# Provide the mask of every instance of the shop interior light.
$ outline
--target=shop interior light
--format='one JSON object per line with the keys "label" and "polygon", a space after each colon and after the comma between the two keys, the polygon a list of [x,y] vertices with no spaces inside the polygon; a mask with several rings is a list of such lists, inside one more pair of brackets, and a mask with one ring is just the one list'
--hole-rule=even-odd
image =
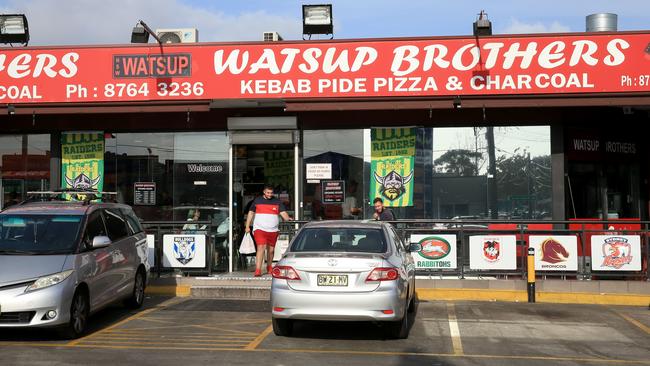
{"label": "shop interior light", "polygon": [[473,23],[473,33],[475,37],[482,36],[487,36],[492,35],[492,23],[488,20],[487,15],[482,9],[478,15],[478,19]]}
{"label": "shop interior light", "polygon": [[10,44],[11,43],[21,43],[27,46],[29,39],[29,32],[27,19],[24,14],[9,14],[7,15],[0,15],[0,43]]}
{"label": "shop interior light", "polygon": [[140,20],[132,30],[131,39],[131,43],[148,43],[149,37],[150,35],[155,38],[158,43],[162,46],[162,42],[160,38],[156,34],[144,21]]}
{"label": "shop interior light", "polygon": [[302,5],[303,15],[303,35],[309,35],[310,39],[312,34],[329,34],[333,36],[333,29],[332,4],[322,4],[320,5]]}

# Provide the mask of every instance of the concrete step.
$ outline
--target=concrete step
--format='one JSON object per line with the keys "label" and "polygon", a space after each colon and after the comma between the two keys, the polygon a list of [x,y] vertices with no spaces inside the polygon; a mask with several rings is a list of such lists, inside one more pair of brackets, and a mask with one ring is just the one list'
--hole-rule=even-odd
{"label": "concrete step", "polygon": [[229,299],[252,300],[270,300],[270,280],[267,286],[254,286],[248,285],[244,286],[230,285],[212,285],[208,286],[200,285],[193,285],[190,290],[190,296],[195,298],[216,299]]}

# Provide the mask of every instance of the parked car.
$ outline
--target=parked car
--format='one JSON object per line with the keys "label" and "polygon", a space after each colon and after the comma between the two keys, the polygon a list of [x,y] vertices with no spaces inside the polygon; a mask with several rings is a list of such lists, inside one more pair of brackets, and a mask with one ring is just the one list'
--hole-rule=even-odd
{"label": "parked car", "polygon": [[149,268],[145,235],[138,219],[128,205],[112,203],[39,201],[16,205],[0,212],[0,327],[59,327],[64,335],[70,338],[79,337],[87,330],[89,315],[117,301],[124,301],[126,305],[136,308],[142,306]]}
{"label": "parked car", "polygon": [[300,229],[282,258],[272,270],[272,286],[271,293],[273,330],[276,335],[290,336],[293,329],[293,321],[298,319],[332,321],[371,321],[383,324],[391,336],[398,338],[408,338],[409,322],[407,312],[415,311],[415,269],[411,252],[422,249],[419,244],[407,245],[399,237],[391,224],[375,221],[336,221],[310,222]]}

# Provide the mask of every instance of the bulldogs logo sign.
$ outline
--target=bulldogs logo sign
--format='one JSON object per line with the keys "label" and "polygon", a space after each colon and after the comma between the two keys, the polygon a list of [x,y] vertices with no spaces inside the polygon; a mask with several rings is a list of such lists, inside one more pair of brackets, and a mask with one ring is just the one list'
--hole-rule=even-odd
{"label": "bulldogs logo sign", "polygon": [[382,177],[375,172],[374,174],[375,180],[381,185],[380,191],[383,196],[392,201],[396,200],[402,196],[407,190],[403,187],[411,180],[413,176],[412,170],[411,173],[405,177],[403,177],[395,171],[393,170],[386,175]]}
{"label": "bulldogs logo sign", "polygon": [[191,236],[180,236],[174,238],[173,247],[174,258],[179,262],[185,265],[189,263],[195,257],[196,251],[196,244],[195,237]]}
{"label": "bulldogs logo sign", "polygon": [[626,238],[620,237],[611,237],[606,239],[605,239],[602,248],[604,258],[602,266],[618,269],[622,268],[623,266],[631,263],[633,258],[631,254],[632,249],[631,245]]}
{"label": "bulldogs logo sign", "polygon": [[483,258],[489,262],[495,262],[499,260],[501,252],[501,246],[499,242],[495,240],[492,240],[483,242]]}

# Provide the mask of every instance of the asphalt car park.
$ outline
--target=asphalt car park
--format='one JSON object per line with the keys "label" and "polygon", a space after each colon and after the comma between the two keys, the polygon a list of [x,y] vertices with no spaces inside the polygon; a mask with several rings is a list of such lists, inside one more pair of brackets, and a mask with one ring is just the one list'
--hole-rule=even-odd
{"label": "asphalt car park", "polygon": [[485,302],[421,302],[411,320],[410,338],[398,340],[387,338],[378,325],[371,323],[297,321],[292,337],[277,337],[272,332],[269,302],[265,301],[150,297],[140,311],[130,311],[120,307],[110,307],[95,315],[90,332],[84,337],[74,340],[61,340],[52,332],[34,329],[0,330],[0,352],[3,364],[71,364],[75,365],[128,363],[172,365],[206,362],[228,365],[296,365],[308,363],[312,365],[533,365],[650,364],[650,312],[647,308],[592,305],[539,304]]}

